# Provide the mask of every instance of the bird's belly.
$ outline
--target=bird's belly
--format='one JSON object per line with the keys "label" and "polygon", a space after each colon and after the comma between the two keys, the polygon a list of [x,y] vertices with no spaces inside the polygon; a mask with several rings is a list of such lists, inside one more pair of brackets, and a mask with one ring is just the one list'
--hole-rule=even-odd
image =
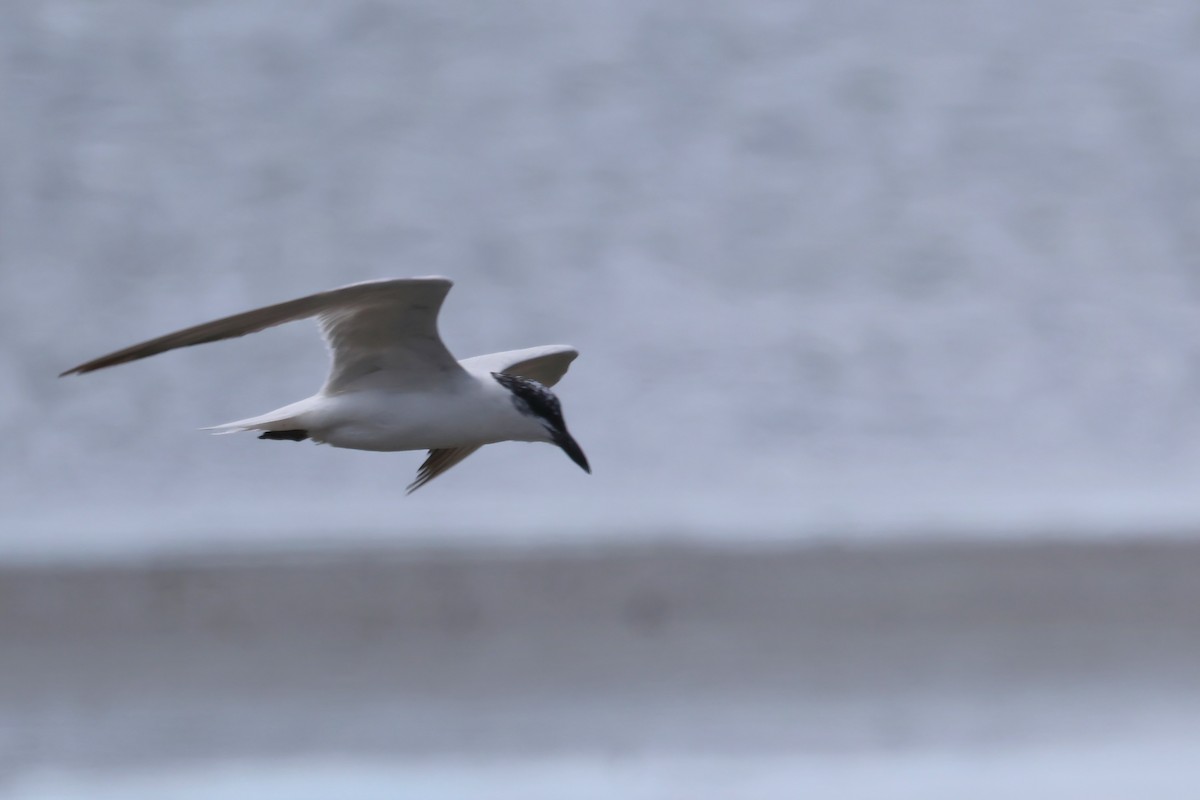
{"label": "bird's belly", "polygon": [[480,445],[512,438],[502,415],[493,413],[489,405],[470,397],[432,398],[426,395],[391,394],[371,397],[351,396],[338,398],[327,407],[321,419],[309,428],[310,435],[317,442],[340,448],[376,451],[393,451],[437,449]]}
{"label": "bird's belly", "polygon": [[478,437],[464,436],[462,432],[440,431],[433,427],[414,428],[407,426],[390,426],[355,422],[341,425],[313,433],[312,438],[317,442],[338,448],[385,452],[450,448],[483,444]]}

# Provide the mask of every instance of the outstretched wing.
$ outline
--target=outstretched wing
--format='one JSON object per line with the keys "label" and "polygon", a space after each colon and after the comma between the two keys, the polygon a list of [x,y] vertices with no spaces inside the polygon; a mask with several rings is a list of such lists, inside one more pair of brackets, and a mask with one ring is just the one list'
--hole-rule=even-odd
{"label": "outstretched wing", "polygon": [[61,376],[84,373],[141,359],[175,349],[241,336],[292,321],[316,316],[332,352],[333,364],[324,390],[333,393],[359,383],[402,386],[428,384],[461,373],[461,368],[443,345],[437,330],[437,314],[453,282],[440,277],[368,281],[350,285],[208,322],[161,336],[100,357],[63,372]]}
{"label": "outstretched wing", "polygon": [[444,277],[376,282],[372,291],[349,302],[338,303],[318,313],[320,326],[332,352],[333,363],[324,389],[325,393],[337,393],[352,388],[433,386],[463,375],[463,370],[444,345],[438,332],[437,319],[442,303],[453,283]]}
{"label": "outstretched wing", "polygon": [[[564,345],[550,345],[478,356],[462,360],[458,363],[469,372],[498,372],[529,378],[547,386],[555,385],[566,372],[570,364],[579,354],[574,348]],[[480,448],[476,446],[430,450],[415,479],[405,490],[410,494],[462,461]]]}
{"label": "outstretched wing", "polygon": [[477,450],[480,446],[437,449],[428,451],[427,457],[420,467],[416,477],[406,488],[406,494],[410,494],[423,486],[431,480],[462,461]]}
{"label": "outstretched wing", "polygon": [[567,371],[570,364],[578,355],[578,350],[567,345],[547,345],[478,356],[461,360],[459,364],[468,372],[481,373],[490,373],[494,372],[514,375],[531,379],[549,387],[555,385]]}

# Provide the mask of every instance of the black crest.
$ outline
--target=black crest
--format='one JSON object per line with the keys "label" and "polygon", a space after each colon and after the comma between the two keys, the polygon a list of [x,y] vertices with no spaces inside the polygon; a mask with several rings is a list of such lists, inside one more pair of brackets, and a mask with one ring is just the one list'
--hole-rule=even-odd
{"label": "black crest", "polygon": [[547,387],[536,381],[518,376],[501,373],[491,373],[495,379],[512,393],[514,405],[523,414],[542,418],[549,422],[556,431],[565,431],[565,425],[559,400]]}

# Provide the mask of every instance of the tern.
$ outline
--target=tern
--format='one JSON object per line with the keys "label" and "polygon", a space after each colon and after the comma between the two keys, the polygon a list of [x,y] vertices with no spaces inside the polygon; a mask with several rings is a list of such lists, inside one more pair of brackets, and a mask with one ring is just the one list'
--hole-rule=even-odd
{"label": "tern", "polygon": [[453,282],[445,277],[433,276],[360,282],[182,329],[102,356],[61,373],[60,377],[91,372],[180,348],[237,337],[296,320],[315,316],[333,360],[325,384],[315,395],[262,415],[207,428],[218,433],[260,431],[259,439],[315,442],[341,448],[375,451],[429,450],[407,492],[411,493],[465,459],[483,445],[505,441],[544,442],[558,445],[582,470],[591,473],[586,456],[567,429],[557,397],[549,388],[558,382],[578,354],[572,346],[552,345],[494,353],[456,360],[441,341],[437,325],[438,313]]}

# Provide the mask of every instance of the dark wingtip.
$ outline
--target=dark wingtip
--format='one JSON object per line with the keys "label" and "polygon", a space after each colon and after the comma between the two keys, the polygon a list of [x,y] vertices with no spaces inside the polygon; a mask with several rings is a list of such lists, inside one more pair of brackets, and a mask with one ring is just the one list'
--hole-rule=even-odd
{"label": "dark wingtip", "polygon": [[83,375],[91,372],[125,363],[133,359],[114,357],[120,354],[111,354],[108,356],[102,357],[76,366],[65,371],[59,374],[60,378],[72,375]]}
{"label": "dark wingtip", "polygon": [[59,373],[58,377],[61,378],[73,375],[82,375],[96,370],[109,365],[101,360],[98,360],[78,365],[74,367]]}

